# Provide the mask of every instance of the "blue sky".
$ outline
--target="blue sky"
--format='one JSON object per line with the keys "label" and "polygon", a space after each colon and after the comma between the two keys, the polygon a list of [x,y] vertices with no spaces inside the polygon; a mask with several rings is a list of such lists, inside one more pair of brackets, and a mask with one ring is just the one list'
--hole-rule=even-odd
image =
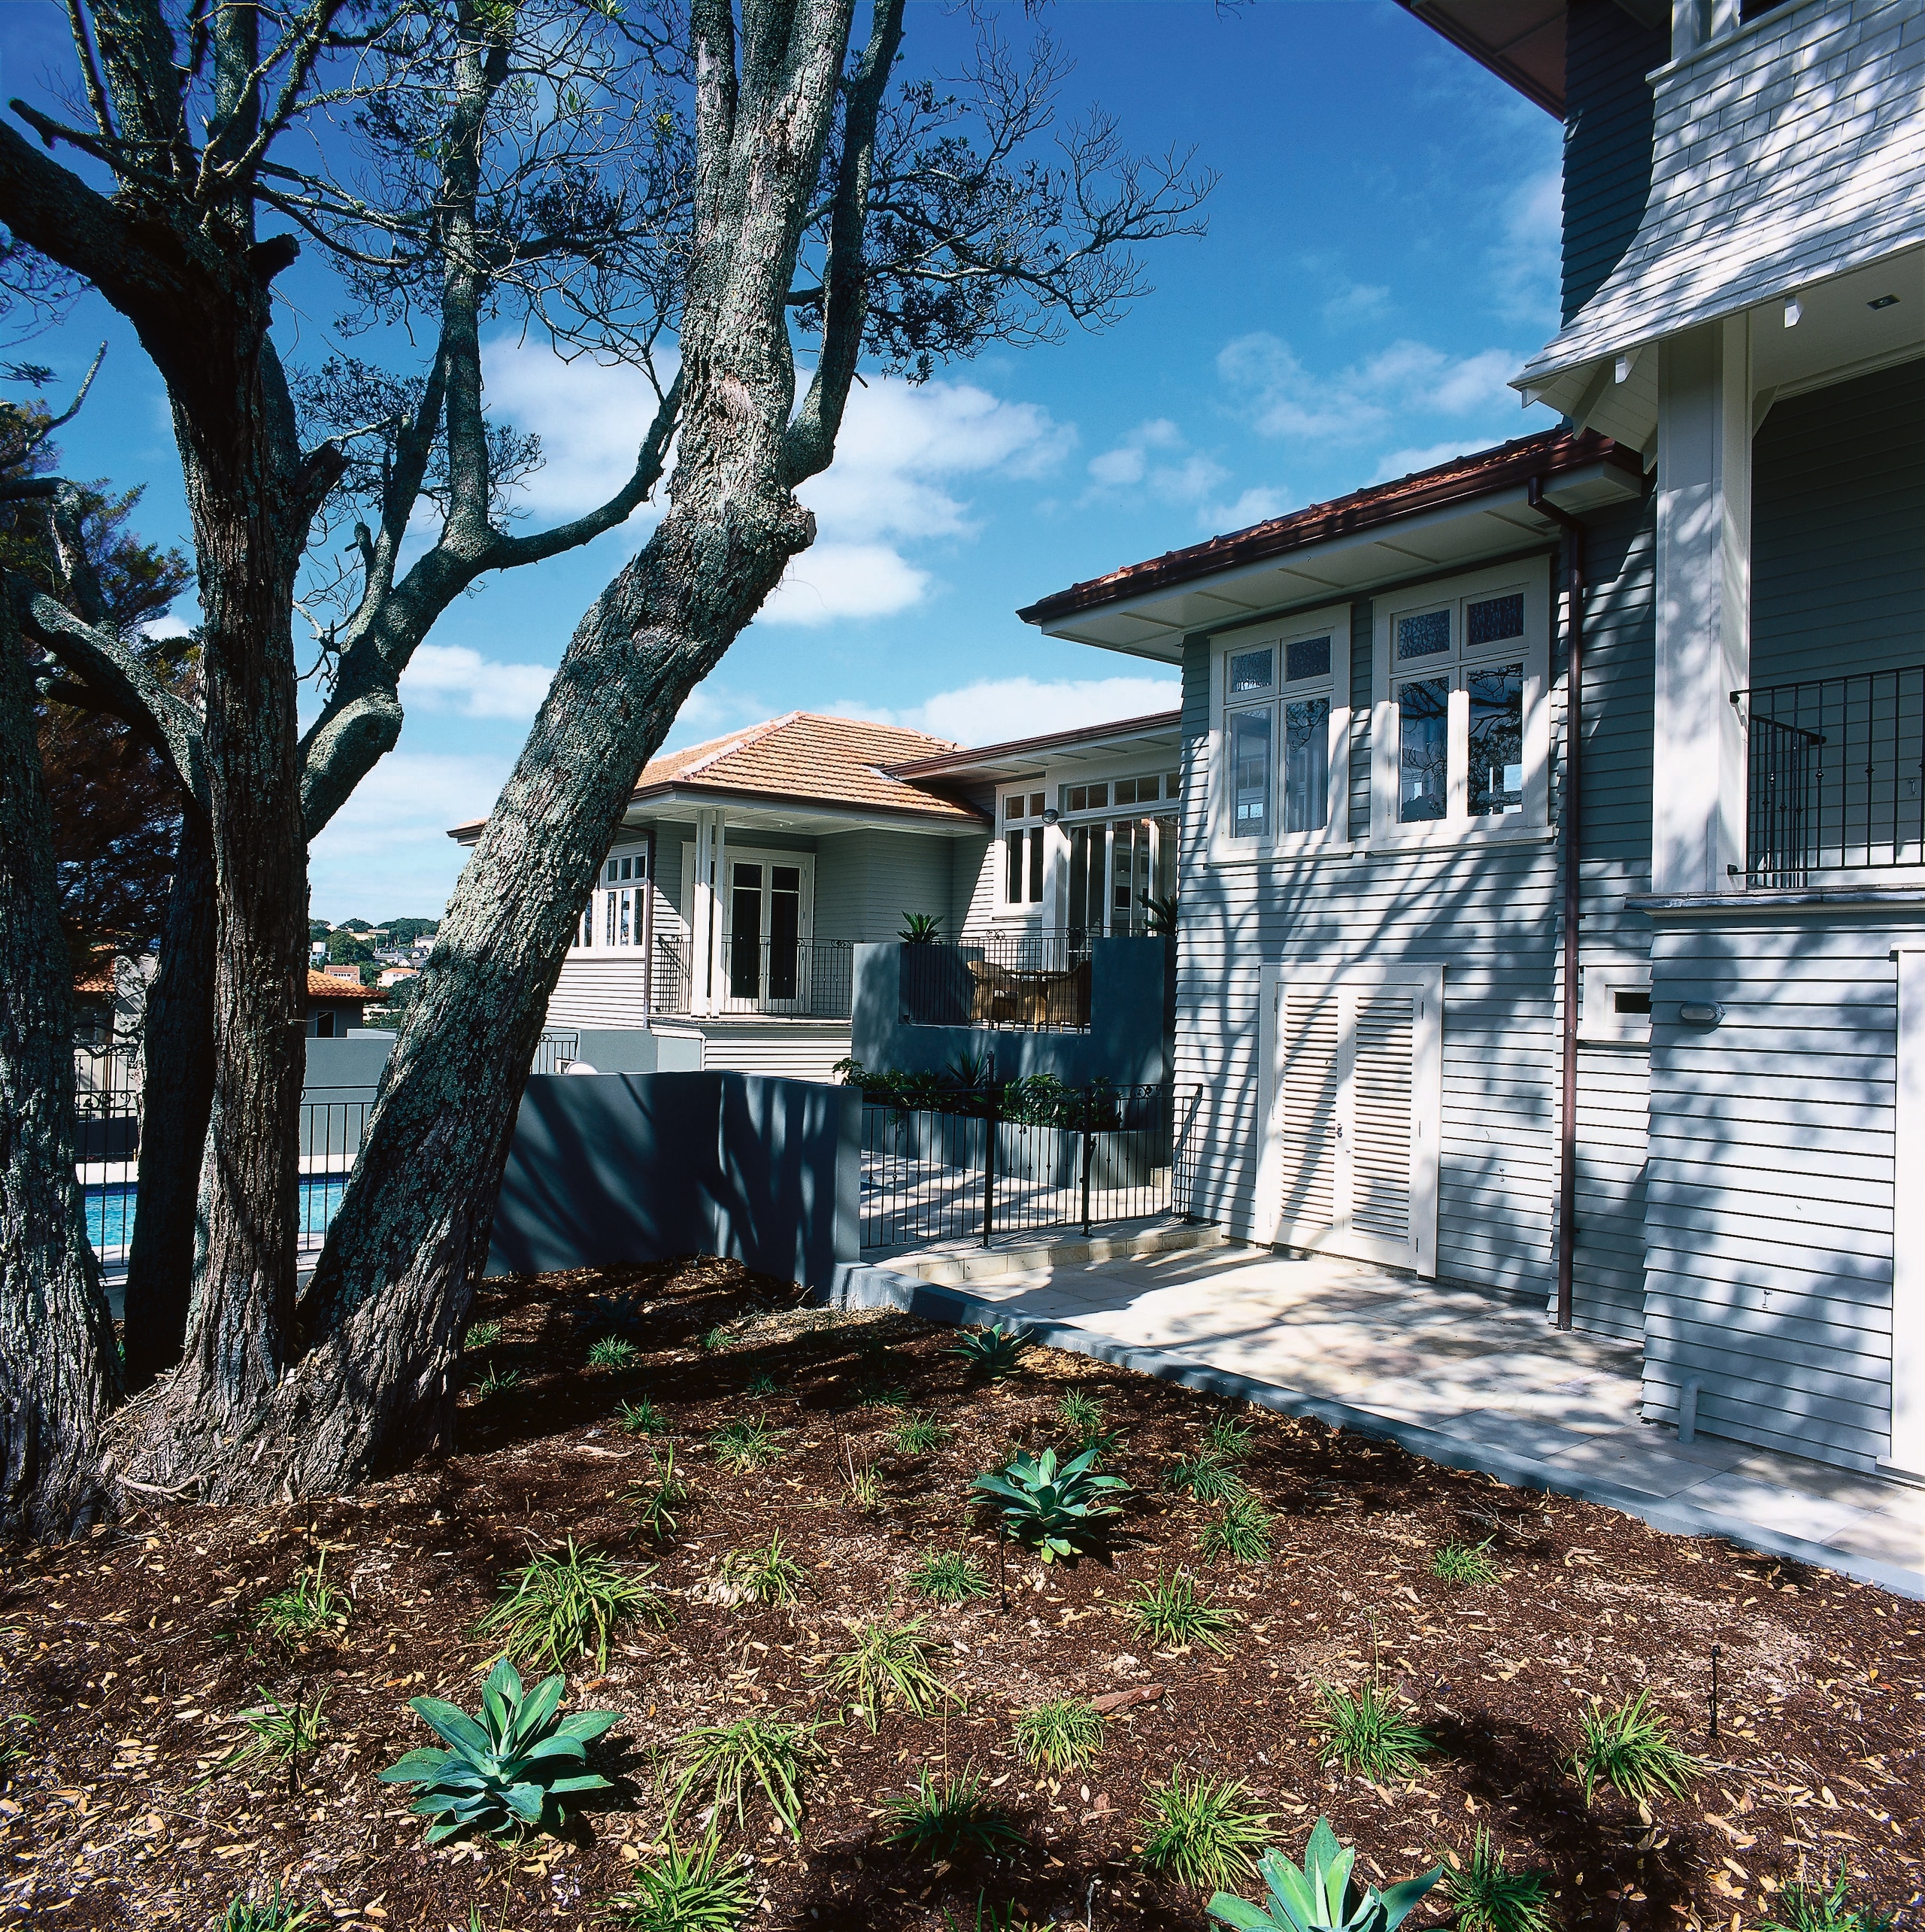
{"label": "blue sky", "polygon": [[[1559,126],[1387,0],[1296,0],[1220,12],[1203,0],[1069,0],[1051,17],[1075,67],[1065,105],[1105,104],[1138,149],[1191,144],[1223,178],[1208,206],[1209,235],[1150,251],[1151,294],[1108,335],[983,356],[922,388],[878,380],[856,395],[835,469],[806,490],[820,538],[677,722],[672,746],[794,708],[847,711],[975,742],[1154,708],[1175,695],[1157,666],[1041,638],[1014,609],[1078,579],[1549,423],[1544,410],[1523,411],[1504,380],[1555,329]],[[581,610],[647,533],[641,520],[574,554],[489,584],[448,612],[402,687],[408,716],[401,744],[315,845],[312,905],[323,918],[438,914],[459,869],[444,826],[487,809]],[[574,512],[605,495],[627,471],[646,418],[644,387],[632,372],[559,364],[546,350],[500,341],[490,358],[490,401],[544,439],[548,459],[524,500],[532,523]],[[112,345],[95,397],[62,439],[69,473],[147,486],[144,533],[188,544],[177,466],[159,384],[129,330],[91,302],[26,353],[74,378],[102,336]],[[0,77],[8,93],[36,92],[65,53],[62,16],[50,0],[9,0]],[[317,361],[335,346],[326,281],[300,269],[286,280],[285,354]],[[966,53],[964,22],[937,0],[911,0],[905,56],[911,70],[953,70]]]}

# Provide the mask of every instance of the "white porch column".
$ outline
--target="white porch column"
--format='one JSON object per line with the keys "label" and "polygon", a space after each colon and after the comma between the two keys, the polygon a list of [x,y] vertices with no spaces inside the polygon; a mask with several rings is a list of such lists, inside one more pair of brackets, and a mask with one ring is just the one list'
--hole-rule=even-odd
{"label": "white porch column", "polygon": [[1653,890],[1660,894],[1727,892],[1737,886],[1729,868],[1744,867],[1746,776],[1745,721],[1729,695],[1748,686],[1751,522],[1751,384],[1748,321],[1743,317],[1691,330],[1660,344],[1657,572],[1656,710],[1654,731]]}
{"label": "white porch column", "polygon": [[691,980],[690,1007],[692,1016],[702,1016],[718,1009],[717,964],[726,877],[726,835],[723,813],[718,808],[698,808],[696,817],[693,882],[690,911]]}

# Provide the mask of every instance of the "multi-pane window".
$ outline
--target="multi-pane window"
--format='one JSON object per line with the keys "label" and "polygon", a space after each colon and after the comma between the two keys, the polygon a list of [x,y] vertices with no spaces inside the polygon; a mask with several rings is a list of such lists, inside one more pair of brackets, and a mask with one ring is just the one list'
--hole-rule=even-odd
{"label": "multi-pane window", "polygon": [[1242,849],[1328,837],[1332,828],[1332,775],[1340,751],[1332,719],[1341,724],[1344,709],[1339,689],[1348,669],[1340,613],[1323,613],[1324,621],[1308,633],[1225,653],[1223,672],[1225,793],[1223,832],[1234,846]]}
{"label": "multi-pane window", "polygon": [[1531,708],[1545,678],[1545,626],[1530,584],[1505,584],[1493,572],[1388,612],[1379,631],[1380,663],[1384,673],[1377,726],[1378,824],[1380,832],[1451,822],[1463,826],[1522,817],[1526,814]]}
{"label": "multi-pane window", "polygon": [[641,944],[644,894],[647,888],[647,860],[646,851],[611,857],[605,861],[602,878],[584,911],[577,937],[577,945],[581,948],[631,946]]}
{"label": "multi-pane window", "polygon": [[1038,793],[1008,793],[1002,799],[1005,849],[1004,902],[1012,906],[1041,905],[1044,891],[1046,794]]}
{"label": "multi-pane window", "polygon": [[1175,893],[1179,821],[1169,810],[1133,816],[1147,806],[1174,806],[1181,800],[1181,775],[1171,771],[1059,787],[1060,811],[1067,817],[1101,814],[1066,826],[1066,925],[1074,945],[1096,936],[1139,935],[1150,930],[1150,901],[1168,899]]}

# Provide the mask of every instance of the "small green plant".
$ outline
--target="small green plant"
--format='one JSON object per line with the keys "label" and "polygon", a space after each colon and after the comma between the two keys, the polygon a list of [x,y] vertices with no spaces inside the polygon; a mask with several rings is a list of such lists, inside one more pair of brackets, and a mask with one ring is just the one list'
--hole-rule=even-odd
{"label": "small green plant", "polygon": [[1246,1491],[1223,1500],[1199,1535],[1199,1547],[1205,1558],[1213,1561],[1219,1554],[1251,1563],[1268,1563],[1271,1557],[1273,1518],[1256,1496]]}
{"label": "small green plant", "polygon": [[765,1399],[775,1397],[781,1393],[781,1385],[778,1378],[771,1372],[765,1370],[757,1372],[746,1385],[745,1394],[753,1399]]}
{"label": "small green plant", "polygon": [[565,1685],[562,1675],[550,1676],[526,1694],[519,1673],[505,1658],[496,1665],[483,1686],[480,1712],[472,1718],[452,1703],[430,1696],[411,1699],[408,1706],[441,1739],[445,1748],[412,1750],[378,1775],[379,1781],[420,1787],[423,1794],[411,1807],[417,1814],[438,1819],[425,1841],[430,1845],[465,1830],[557,1829],[564,1815],[558,1799],[577,1792],[609,1788],[608,1780],[585,1770],[586,1745],[602,1736],[619,1718],[617,1712],[590,1711],[563,1719],[557,1716]]}
{"label": "small green plant", "polygon": [[857,1407],[899,1411],[907,1405],[907,1393],[899,1387],[884,1385],[878,1378],[871,1378],[865,1382],[858,1398]]}
{"label": "small green plant", "polygon": [[697,1845],[685,1851],[671,1841],[660,1856],[638,1866],[634,1885],[609,1901],[608,1915],[629,1932],[735,1932],[753,1904],[751,1874],[747,1865],[735,1855],[723,1858],[717,1833],[713,1830]]}
{"label": "small green plant", "polygon": [[797,1595],[802,1573],[799,1567],[784,1552],[779,1529],[773,1533],[766,1549],[729,1552],[723,1559],[721,1573],[724,1582],[742,1591],[756,1603],[784,1603],[793,1601]]}
{"label": "small green plant", "polygon": [[911,1412],[898,1423],[893,1432],[893,1441],[898,1452],[906,1456],[921,1455],[941,1447],[950,1433],[948,1427],[925,1412]]}
{"label": "small green plant", "polygon": [[625,1498],[635,1511],[640,1525],[659,1542],[675,1535],[680,1520],[677,1512],[687,1505],[690,1491],[677,1472],[675,1448],[671,1445],[651,1452],[652,1468],[649,1477],[631,1485]]}
{"label": "small green plant", "polygon": [[1192,1782],[1179,1770],[1146,1792],[1148,1809],[1139,1824],[1143,1864],[1151,1872],[1166,1873],[1183,1883],[1199,1888],[1227,1886],[1250,1870],[1251,1849],[1261,1845],[1269,1831],[1269,1816],[1249,1809],[1247,1788],[1238,1779],[1213,1780],[1199,1774]]}
{"label": "small green plant", "polygon": [[911,913],[905,910],[902,915],[905,922],[898,937],[905,943],[932,944],[938,939],[942,916],[924,913]]}
{"label": "small green plant", "polygon": [[523,1660],[553,1667],[583,1654],[593,1654],[598,1670],[606,1671],[609,1633],[622,1621],[638,1621],[664,1627],[671,1618],[667,1599],[644,1580],[652,1570],[628,1574],[596,1551],[578,1549],[571,1537],[564,1554],[535,1555],[526,1565],[503,1576],[502,1597],[476,1627],[480,1634],[500,1633],[504,1660]]}
{"label": "small green plant", "polygon": [[1123,1479],[1097,1473],[1098,1451],[1091,1448],[1058,1467],[1056,1451],[1047,1448],[1038,1457],[1019,1453],[998,1469],[977,1477],[971,1487],[988,1496],[1007,1533],[1015,1541],[1034,1546],[1045,1563],[1098,1547],[1129,1486]]}
{"label": "small green plant", "polygon": [[1699,1768],[1696,1761],[1677,1745],[1663,1716],[1648,1709],[1648,1692],[1642,1692],[1634,1699],[1612,1709],[1603,1709],[1595,1699],[1581,1718],[1583,1736],[1575,1758],[1575,1768],[1583,1782],[1587,1805],[1590,1803],[1595,1785],[1602,1778],[1632,1803],[1645,1802],[1660,1791],[1682,1797]]}
{"label": "small green plant", "polygon": [[1268,1849],[1256,1867],[1269,1894],[1262,1906],[1219,1891],[1208,1903],[1208,1915],[1238,1932],[1393,1932],[1445,1875],[1441,1866],[1420,1876],[1392,1884],[1383,1891],[1360,1887],[1354,1874],[1354,1849],[1341,1847],[1326,1818],[1319,1818],[1310,1835],[1301,1870],[1278,1849]]}
{"label": "small green plant", "polygon": [[1178,1458],[1164,1477],[1166,1486],[1173,1491],[1187,1491],[1196,1500],[1207,1503],[1219,1503],[1242,1494],[1245,1487],[1240,1475],[1223,1454],[1207,1445],[1193,1456]]}
{"label": "small green plant", "polygon": [[499,1321],[485,1321],[471,1324],[466,1333],[464,1345],[467,1351],[484,1354],[499,1345],[504,1333],[503,1325]]}
{"label": "small green plant", "polygon": [[26,1712],[14,1712],[0,1721],[0,1779],[11,1778],[12,1767],[26,1757],[33,1732],[39,1727],[38,1721]]}
{"label": "small green plant", "polygon": [[915,1718],[929,1718],[948,1703],[962,1704],[963,1698],[936,1674],[935,1666],[947,1652],[947,1645],[925,1633],[926,1618],[920,1616],[899,1621],[887,1615],[848,1624],[852,1641],[847,1648],[830,1661],[823,1675],[828,1687],[865,1718],[872,1733],[878,1728],[881,1711],[893,1704]]}
{"label": "small green plant", "polygon": [[884,1841],[932,1858],[953,1858],[973,1853],[991,1857],[1007,1852],[1021,1843],[1021,1832],[993,1797],[974,1767],[939,1776],[926,1767],[920,1774],[916,1785],[887,1804],[885,1815],[890,1827]]}
{"label": "small green plant", "polygon": [[856,1461],[852,1457],[845,1474],[844,1488],[845,1498],[851,1507],[865,1513],[881,1508],[883,1499],[880,1475],[872,1463]]}
{"label": "small green plant", "polygon": [[745,1804],[751,1789],[759,1788],[781,1825],[798,1838],[803,1806],[801,1788],[807,1771],[825,1756],[815,1740],[820,1725],[753,1714],[731,1724],[705,1727],[685,1733],[674,1749],[679,1766],[665,1815],[670,1824],[693,1796],[713,1804],[717,1815],[732,1808],[739,1827],[746,1824]]}
{"label": "small green plant", "polygon": [[929,1552],[910,1568],[907,1579],[911,1586],[940,1605],[956,1606],[987,1594],[991,1587],[981,1566],[960,1550],[946,1552]]}
{"label": "small green plant", "polygon": [[1760,1922],[1757,1932],[1890,1932],[1896,1923],[1896,1914],[1850,1901],[1847,1877],[1842,1870],[1830,1888],[1799,1879],[1787,1883],[1780,1895],[1778,1908],[1784,1917]]}
{"label": "small green plant", "polygon": [[1028,1710],[1017,1721],[1014,1738],[1019,1752],[1027,1761],[1053,1772],[1082,1769],[1090,1764],[1104,1741],[1104,1721],[1089,1700],[1072,1697],[1048,1700]]}
{"label": "small green plant", "polygon": [[247,1733],[233,1750],[216,1764],[192,1789],[198,1791],[230,1768],[261,1758],[275,1764],[297,1764],[300,1758],[310,1757],[319,1749],[326,1691],[320,1692],[311,1706],[298,1699],[283,1703],[257,1685],[256,1694],[262,1702],[239,1712],[236,1720]]}
{"label": "small green plant", "polygon": [[263,1598],[255,1611],[257,1627],[283,1642],[293,1643],[344,1627],[350,1615],[350,1599],[324,1583],[326,1553],[323,1550],[313,1570],[300,1571],[292,1586]]}
{"label": "small green plant", "polygon": [[1162,1648],[1184,1648],[1198,1642],[1220,1654],[1229,1649],[1220,1633],[1232,1626],[1232,1615],[1199,1593],[1194,1579],[1186,1571],[1182,1570],[1138,1585],[1128,1606],[1135,1633]]}
{"label": "small green plant", "polygon": [[669,1432],[667,1421],[650,1399],[643,1397],[632,1401],[625,1400],[619,1404],[617,1412],[617,1422],[624,1432],[632,1434],[662,1434]]}
{"label": "small green plant", "polygon": [[512,1366],[500,1369],[490,1360],[485,1373],[474,1386],[477,1398],[485,1401],[509,1392],[520,1385],[522,1378],[520,1369]]}
{"label": "small green plant", "polygon": [[1364,1683],[1354,1697],[1330,1685],[1320,1687],[1323,1715],[1315,1727],[1320,1733],[1317,1754],[1320,1764],[1338,1763],[1348,1770],[1361,1773],[1378,1782],[1409,1773],[1432,1745],[1427,1733],[1396,1707],[1375,1679]]}
{"label": "small green plant", "polygon": [[720,1466],[740,1473],[759,1469],[775,1461],[781,1454],[781,1438],[786,1432],[771,1427],[765,1415],[736,1417],[713,1431],[708,1438],[709,1445]]}
{"label": "small green plant", "polygon": [[1457,1932],[1551,1932],[1553,1923],[1545,1876],[1535,1870],[1514,1872],[1508,1869],[1506,1855],[1495,1845],[1487,1829],[1480,1826],[1475,1831],[1469,1859],[1442,1871],[1444,1899],[1455,1912]]}
{"label": "small green plant", "polygon": [[698,1339],[698,1346],[705,1352],[718,1352],[726,1349],[731,1339],[725,1324],[717,1324],[701,1334]]}
{"label": "small green plant", "polygon": [[586,1357],[590,1366],[612,1372],[620,1372],[629,1367],[638,1358],[641,1351],[634,1342],[621,1336],[611,1335],[599,1338],[590,1345]]}
{"label": "small green plant", "polygon": [[237,1898],[230,1903],[217,1932],[294,1932],[314,1921],[313,1908],[294,1905],[286,1900],[277,1882],[271,1897],[265,1900]]}
{"label": "small green plant", "polygon": [[1460,1586],[1484,1587],[1497,1582],[1499,1572],[1488,1554],[1492,1539],[1475,1545],[1466,1545],[1454,1539],[1438,1548],[1432,1560],[1432,1573],[1441,1579]]}
{"label": "small green plant", "polygon": [[1067,1391],[1058,1403],[1057,1414],[1060,1421],[1079,1447],[1103,1433],[1106,1409],[1102,1400],[1077,1388]]}
{"label": "small green plant", "polygon": [[987,1328],[963,1330],[950,1351],[962,1357],[968,1366],[992,1380],[999,1379],[1017,1371],[1022,1356],[1032,1344],[1029,1332],[1008,1329],[999,1322]]}
{"label": "small green plant", "polygon": [[1226,1460],[1238,1460],[1248,1454],[1254,1433],[1250,1424],[1240,1421],[1229,1412],[1220,1412],[1204,1427],[1205,1448]]}

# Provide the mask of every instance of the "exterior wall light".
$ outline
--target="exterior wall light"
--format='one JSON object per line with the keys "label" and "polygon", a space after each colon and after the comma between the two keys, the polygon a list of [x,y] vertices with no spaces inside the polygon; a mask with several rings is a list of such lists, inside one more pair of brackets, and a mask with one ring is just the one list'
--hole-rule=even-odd
{"label": "exterior wall light", "polygon": [[1866,306],[1873,311],[1881,311],[1891,306],[1896,305],[1900,299],[1893,294],[1887,294],[1867,302]]}
{"label": "exterior wall light", "polygon": [[1794,296],[1785,299],[1783,315],[1784,326],[1787,329],[1796,327],[1802,319],[1802,308],[1798,298]]}
{"label": "exterior wall light", "polygon": [[1679,1007],[1679,1023],[1689,1027],[1709,1028],[1718,1026],[1724,1016],[1724,1009],[1720,1005],[1699,1002],[1685,1002]]}
{"label": "exterior wall light", "polygon": [[1044,821],[1046,825],[1053,826],[1059,822],[1060,814],[1056,808],[1049,806],[1044,812]]}

